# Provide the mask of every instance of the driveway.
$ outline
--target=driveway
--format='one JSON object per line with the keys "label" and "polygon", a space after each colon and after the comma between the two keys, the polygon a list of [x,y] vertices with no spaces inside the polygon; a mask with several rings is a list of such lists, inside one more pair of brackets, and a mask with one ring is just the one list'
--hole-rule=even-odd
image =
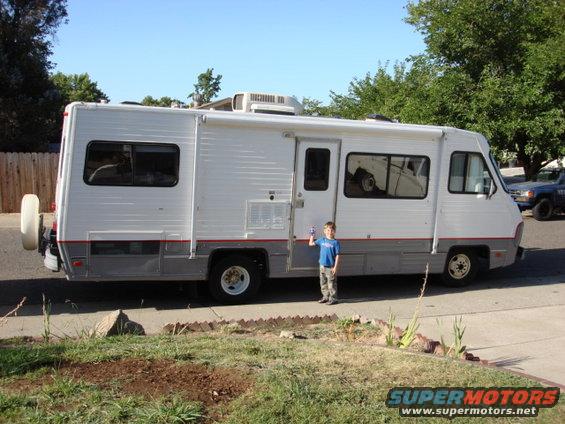
{"label": "driveway", "polygon": [[[91,327],[110,311],[121,308],[134,320],[141,323],[149,333],[158,333],[166,323],[335,313],[343,317],[358,314],[371,318],[387,319],[390,311],[395,315],[398,325],[405,325],[414,312],[423,276],[388,276],[340,278],[340,305],[330,306],[316,304],[319,293],[316,279],[271,280],[266,282],[254,304],[234,306],[218,305],[205,295],[197,296],[191,284],[163,283],[69,283],[58,273],[52,273],[42,267],[41,258],[34,252],[25,252],[20,247],[17,215],[0,215],[0,316],[4,315],[25,295],[29,300],[19,313],[0,328],[0,338],[24,335],[40,335],[44,331],[41,301],[43,292],[51,304],[51,331],[58,336],[74,336]],[[466,328],[463,341],[473,354],[506,368],[524,372],[565,385],[565,365],[561,359],[565,344],[565,216],[543,223],[525,216],[525,230],[522,244],[528,251],[524,261],[507,268],[479,274],[476,282],[465,289],[448,289],[430,280],[420,307],[420,332],[438,341],[442,335],[448,343],[452,338],[452,325],[455,317],[461,317]]]}

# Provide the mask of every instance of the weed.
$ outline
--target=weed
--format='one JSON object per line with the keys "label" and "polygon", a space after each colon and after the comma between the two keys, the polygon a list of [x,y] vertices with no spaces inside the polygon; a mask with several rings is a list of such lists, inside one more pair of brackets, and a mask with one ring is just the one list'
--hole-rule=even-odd
{"label": "weed", "polygon": [[455,357],[461,357],[465,351],[466,346],[462,344],[462,340],[466,329],[466,327],[462,325],[462,316],[460,316],[459,319],[456,317],[454,318],[453,327],[453,337],[454,341],[448,352],[448,353]]}
{"label": "weed", "polygon": [[389,346],[394,346],[395,344],[394,330],[395,326],[396,316],[392,311],[393,310],[389,309],[389,314],[388,319],[386,324],[387,328],[387,333],[385,337],[386,345]]}
{"label": "weed", "polygon": [[200,421],[203,418],[202,407],[199,403],[193,402],[186,402],[177,397],[167,399],[165,398],[159,400],[156,404],[147,406],[143,408],[140,414],[140,422],[151,424],[188,423]]}
{"label": "weed", "polygon": [[356,328],[357,326],[355,321],[352,318],[349,317],[345,318],[341,318],[336,322],[336,326],[338,330],[338,338],[344,338],[349,341],[355,340],[357,333]]}
{"label": "weed", "polygon": [[45,342],[49,342],[51,335],[51,327],[50,323],[51,313],[51,302],[46,297],[44,293],[42,295],[43,303],[42,301],[43,324],[43,338]]}
{"label": "weed", "polygon": [[[440,344],[445,356],[450,356],[454,357],[459,358],[464,354],[466,347],[462,342],[466,327],[462,325],[462,316],[458,317],[455,317],[452,325],[453,343],[449,346],[445,341],[443,335],[440,336]],[[436,323],[441,327],[441,322],[436,318]]]}
{"label": "weed", "polygon": [[13,315],[16,316],[18,311],[23,305],[27,299],[28,298],[24,297],[22,299],[15,308],[10,311],[2,317],[0,317],[0,327],[4,325],[8,322],[7,318]]}
{"label": "weed", "polygon": [[413,342],[416,336],[419,325],[419,313],[421,304],[427,283],[428,276],[429,272],[429,263],[427,263],[423,282],[417,302],[416,308],[412,317],[407,326],[404,330],[397,344],[398,347],[403,348],[408,348]]}

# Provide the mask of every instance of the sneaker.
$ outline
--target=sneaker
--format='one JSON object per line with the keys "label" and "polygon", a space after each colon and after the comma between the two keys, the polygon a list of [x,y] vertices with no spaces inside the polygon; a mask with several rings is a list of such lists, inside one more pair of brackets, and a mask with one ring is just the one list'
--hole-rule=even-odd
{"label": "sneaker", "polygon": [[328,299],[326,298],[322,298],[317,302],[320,303],[327,303],[328,301]]}
{"label": "sneaker", "polygon": [[328,306],[329,305],[333,305],[338,303],[338,300],[336,299],[331,299],[327,301]]}

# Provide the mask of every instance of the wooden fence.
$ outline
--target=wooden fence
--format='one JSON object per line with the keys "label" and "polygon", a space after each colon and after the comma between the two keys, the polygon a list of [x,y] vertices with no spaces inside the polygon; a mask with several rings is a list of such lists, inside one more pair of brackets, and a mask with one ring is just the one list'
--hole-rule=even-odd
{"label": "wooden fence", "polygon": [[31,193],[36,194],[40,200],[40,212],[50,212],[51,203],[55,200],[55,189],[57,176],[58,160],[58,153],[8,153],[0,152],[0,212],[7,213],[20,212],[21,200],[24,194]]}

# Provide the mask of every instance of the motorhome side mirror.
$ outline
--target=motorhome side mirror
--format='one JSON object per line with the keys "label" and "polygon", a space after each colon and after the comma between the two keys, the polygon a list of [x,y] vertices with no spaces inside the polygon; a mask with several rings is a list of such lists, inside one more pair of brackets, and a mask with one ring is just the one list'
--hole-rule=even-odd
{"label": "motorhome side mirror", "polygon": [[492,179],[491,179],[487,182],[489,182],[489,187],[488,192],[487,199],[489,199],[494,195],[495,189],[495,185]]}

